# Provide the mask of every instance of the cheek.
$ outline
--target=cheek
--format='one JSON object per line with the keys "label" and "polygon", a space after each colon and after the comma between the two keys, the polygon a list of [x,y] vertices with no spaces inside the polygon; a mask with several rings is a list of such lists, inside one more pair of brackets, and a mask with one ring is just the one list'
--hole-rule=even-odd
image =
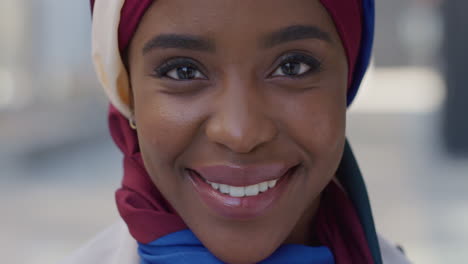
{"label": "cheek", "polygon": [[152,179],[159,188],[163,182],[172,181],[173,177],[163,177],[163,175],[180,175],[178,163],[184,152],[196,138],[203,114],[203,109],[199,108],[195,105],[189,105],[180,101],[173,100],[170,96],[153,92],[146,92],[145,89],[137,89],[134,94],[135,106],[134,111],[141,152],[147,169]]}
{"label": "cheek", "polygon": [[[343,64],[340,68],[342,73],[334,76],[327,76],[324,82],[323,89],[319,90],[316,96],[309,98],[304,98],[300,105],[303,116],[307,117],[300,129],[296,128],[298,132],[298,140],[302,141],[313,158],[317,160],[322,160],[332,166],[337,166],[340,159],[345,137],[347,103],[346,105],[347,95],[347,79],[346,68]],[[299,124],[299,119],[295,122]]]}
{"label": "cheek", "polygon": [[308,94],[304,94],[284,105],[282,114],[284,122],[283,126],[290,140],[302,151],[305,158],[305,166],[313,177],[309,177],[309,179],[319,180],[318,178],[323,181],[328,180],[333,176],[340,161],[345,139],[346,115],[346,78],[339,80],[334,80],[316,90]]}
{"label": "cheek", "polygon": [[320,97],[320,100],[310,98],[310,100],[297,103],[293,108],[296,114],[288,114],[290,117],[288,128],[288,133],[292,141],[302,153],[303,158],[303,172],[299,178],[295,187],[297,193],[301,193],[304,195],[295,197],[297,204],[305,204],[306,208],[310,208],[321,192],[335,175],[340,162],[345,140],[345,115],[346,111],[345,102],[337,103],[336,97],[333,101],[330,97]]}
{"label": "cheek", "polygon": [[336,148],[336,144],[343,138],[345,133],[346,113],[346,81],[343,77],[341,81],[322,86],[315,91],[312,91],[308,94],[304,94],[294,98],[283,104],[281,111],[287,132],[293,140],[311,155],[315,155],[320,156]]}
{"label": "cheek", "polygon": [[305,107],[307,111],[307,119],[302,121],[304,123],[300,124],[300,120],[296,120],[296,128],[295,126],[297,140],[303,144],[305,149],[310,153],[307,153],[317,159],[320,157],[326,158],[329,154],[334,152],[339,146],[342,138],[344,138],[345,126],[345,108],[338,106],[330,107],[327,111],[326,108],[330,105],[324,106],[322,103],[322,106],[317,107]]}

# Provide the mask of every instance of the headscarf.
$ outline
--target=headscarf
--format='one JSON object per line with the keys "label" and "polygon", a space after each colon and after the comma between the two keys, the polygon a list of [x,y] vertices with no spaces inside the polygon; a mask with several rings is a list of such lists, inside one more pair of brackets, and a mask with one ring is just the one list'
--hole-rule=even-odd
{"label": "headscarf", "polygon": [[[156,254],[169,248],[177,248],[181,243],[202,246],[195,236],[186,233],[187,227],[181,218],[164,198],[151,180],[143,164],[136,133],[129,126],[127,119],[130,115],[129,107],[129,84],[128,75],[121,58],[122,52],[126,50],[143,15],[154,0],[99,0],[95,2],[91,0],[93,12],[93,59],[98,77],[111,102],[109,110],[109,124],[112,137],[123,153],[124,176],[121,187],[116,193],[116,201],[119,212],[126,223],[132,236],[140,243],[139,252],[143,263],[165,263],[164,255]],[[317,214],[315,228],[319,241],[334,254],[336,263],[382,263],[365,186],[348,145],[347,144],[340,168],[343,173],[338,175],[347,193],[346,194],[332,182],[323,192],[323,199]],[[320,0],[334,21],[346,53],[349,70],[348,83],[348,105],[352,102],[369,63],[373,38],[374,8],[374,0]],[[281,247],[274,255],[282,253],[291,258],[290,247]],[[344,171],[343,167],[351,167],[353,173]],[[307,263],[330,263],[328,262],[313,262],[309,259]],[[164,258],[154,260],[155,254]],[[326,256],[328,251],[322,250],[322,256]],[[204,259],[204,263],[218,263]],[[306,252],[310,253],[315,249],[309,248]],[[303,248],[294,248],[299,253]],[[315,257],[321,254],[310,254]]]}

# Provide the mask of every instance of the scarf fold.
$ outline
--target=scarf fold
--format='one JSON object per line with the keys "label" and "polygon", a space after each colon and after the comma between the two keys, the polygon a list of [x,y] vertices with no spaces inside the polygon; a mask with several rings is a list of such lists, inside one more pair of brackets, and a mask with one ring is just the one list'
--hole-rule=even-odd
{"label": "scarf fold", "polygon": [[[141,258],[141,264],[163,264],[192,263],[215,264],[222,264],[223,262],[218,259],[207,250],[189,228],[181,231],[170,234],[148,244],[139,243],[139,254]],[[334,259],[330,250],[326,247],[311,247],[300,245],[284,245],[279,248],[268,258],[260,262],[260,264],[282,264],[286,263],[291,264],[335,264]]]}
{"label": "scarf fold", "polygon": [[123,159],[124,175],[122,182],[122,187],[117,190],[115,195],[118,210],[121,216],[128,225],[130,233],[138,242],[147,243],[151,242],[156,238],[187,228],[185,224],[155,186],[151,180],[144,166],[142,158],[139,149],[137,136],[134,130],[130,128],[128,121],[116,108],[110,105],[109,112],[109,124],[111,135],[114,141],[124,155]]}

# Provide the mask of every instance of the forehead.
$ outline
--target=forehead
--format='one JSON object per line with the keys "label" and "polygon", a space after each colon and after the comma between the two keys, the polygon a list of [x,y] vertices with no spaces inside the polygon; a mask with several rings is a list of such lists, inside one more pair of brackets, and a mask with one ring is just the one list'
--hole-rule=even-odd
{"label": "forehead", "polygon": [[228,39],[234,35],[246,39],[269,33],[293,25],[303,25],[314,26],[328,33],[333,40],[338,38],[334,24],[328,13],[319,0],[196,0],[157,0],[146,12],[138,29],[139,38],[144,41],[159,33],[182,33],[206,36],[215,40]]}

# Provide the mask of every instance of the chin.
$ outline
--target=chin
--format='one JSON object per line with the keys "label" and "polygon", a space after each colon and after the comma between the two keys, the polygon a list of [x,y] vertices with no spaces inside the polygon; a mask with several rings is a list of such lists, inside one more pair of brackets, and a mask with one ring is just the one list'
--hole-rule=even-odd
{"label": "chin", "polygon": [[276,247],[265,247],[266,242],[262,247],[256,247],[249,244],[245,244],[231,245],[221,245],[214,248],[208,248],[212,254],[225,263],[234,264],[251,264],[258,263],[269,257],[276,249]]}

